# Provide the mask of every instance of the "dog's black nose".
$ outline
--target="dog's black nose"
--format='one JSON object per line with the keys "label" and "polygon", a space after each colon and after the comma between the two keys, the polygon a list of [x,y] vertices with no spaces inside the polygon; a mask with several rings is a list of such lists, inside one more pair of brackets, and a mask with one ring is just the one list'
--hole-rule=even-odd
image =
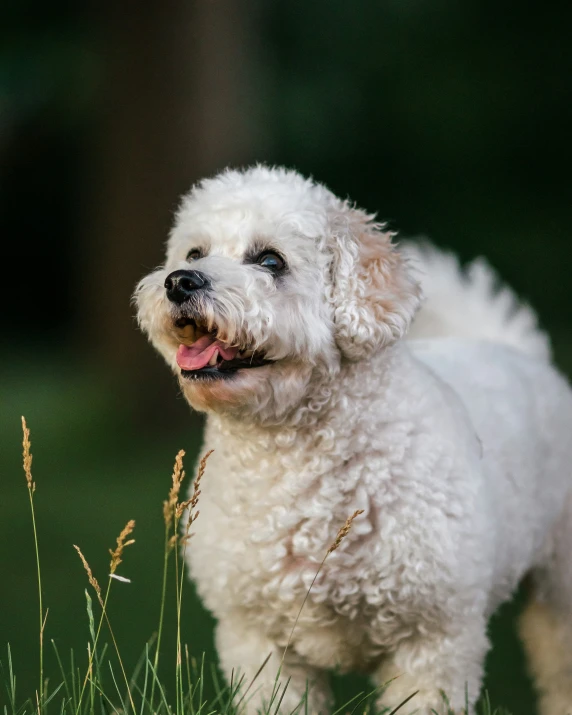
{"label": "dog's black nose", "polygon": [[203,288],[209,283],[205,275],[197,271],[191,270],[178,270],[169,274],[165,280],[164,284],[167,292],[167,296],[170,301],[179,304],[184,302],[190,298],[196,290]]}

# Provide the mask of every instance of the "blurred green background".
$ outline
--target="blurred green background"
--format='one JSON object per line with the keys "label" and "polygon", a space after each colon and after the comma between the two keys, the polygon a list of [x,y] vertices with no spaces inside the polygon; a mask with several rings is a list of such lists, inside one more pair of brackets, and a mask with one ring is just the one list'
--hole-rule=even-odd
{"label": "blurred green background", "polygon": [[[20,695],[32,694],[37,674],[37,603],[32,537],[25,484],[20,467],[20,414],[25,414],[31,428],[45,603],[50,608],[45,637],[56,641],[64,656],[72,647],[84,656],[88,637],[83,570],[71,544],[79,543],[101,581],[105,579],[109,548],[127,519],[136,518],[136,540],[120,569],[133,583],[115,585],[110,612],[125,659],[131,667],[157,625],[163,532],[161,502],[169,488],[172,461],[178,448],[187,449],[189,469],[200,448],[202,421],[186,407],[173,380],[136,330],[129,298],[136,280],[158,263],[178,196],[200,177],[227,166],[261,161],[291,165],[378,214],[406,236],[425,235],[467,260],[482,253],[517,290],[538,309],[542,324],[551,332],[559,367],[572,375],[570,321],[572,52],[570,45],[572,4],[479,0],[273,0],[159,0],[107,2],[5,0],[0,10],[0,233],[3,251],[0,376],[0,525],[0,655],[11,642]],[[490,626],[494,645],[488,664],[487,684],[492,702],[522,715],[536,712],[513,627],[517,603],[504,608]],[[214,660],[211,621],[188,588],[183,634],[193,653]],[[173,610],[164,647],[165,673],[175,659]],[[336,684],[341,701],[360,683],[346,679]],[[47,668],[56,681],[55,663],[50,657]]]}

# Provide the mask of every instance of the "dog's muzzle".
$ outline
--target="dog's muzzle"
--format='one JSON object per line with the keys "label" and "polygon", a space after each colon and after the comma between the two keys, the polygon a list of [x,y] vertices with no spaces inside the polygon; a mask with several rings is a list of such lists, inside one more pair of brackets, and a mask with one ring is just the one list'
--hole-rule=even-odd
{"label": "dog's muzzle", "polygon": [[269,364],[270,360],[266,359],[263,352],[253,349],[247,345],[240,346],[235,343],[227,343],[223,336],[219,337],[218,325],[208,322],[203,318],[199,309],[201,292],[209,289],[211,285],[208,277],[199,271],[182,269],[171,272],[164,281],[167,298],[177,309],[172,308],[173,334],[179,344],[176,356],[176,361],[184,378],[196,380],[230,379],[240,370],[256,368]]}
{"label": "dog's muzzle", "polygon": [[176,270],[168,275],[164,284],[168,299],[175,304],[182,304],[191,298],[197,290],[205,289],[209,284],[208,278],[202,272],[191,270]]}

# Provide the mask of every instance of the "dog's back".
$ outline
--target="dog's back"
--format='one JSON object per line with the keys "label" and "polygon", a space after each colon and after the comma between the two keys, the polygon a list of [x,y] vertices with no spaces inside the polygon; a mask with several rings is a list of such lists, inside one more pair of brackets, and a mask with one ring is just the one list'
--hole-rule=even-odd
{"label": "dog's back", "polygon": [[550,360],[550,347],[547,335],[539,329],[536,315],[532,309],[521,301],[510,288],[500,282],[492,267],[483,259],[474,260],[466,269],[462,269],[456,256],[437,249],[430,244],[405,242],[402,249],[420,280],[425,300],[410,329],[408,337],[413,339],[420,338],[450,337],[474,339],[501,343],[516,348],[529,355],[544,360]]}

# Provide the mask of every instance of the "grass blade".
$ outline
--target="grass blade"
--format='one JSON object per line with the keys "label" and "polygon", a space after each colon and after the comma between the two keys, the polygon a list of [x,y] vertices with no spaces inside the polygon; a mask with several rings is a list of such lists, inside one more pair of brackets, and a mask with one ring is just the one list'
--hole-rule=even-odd
{"label": "grass blade", "polygon": [[408,702],[414,697],[418,694],[419,691],[416,691],[413,693],[404,700],[395,708],[388,714],[390,715],[394,715]]}

